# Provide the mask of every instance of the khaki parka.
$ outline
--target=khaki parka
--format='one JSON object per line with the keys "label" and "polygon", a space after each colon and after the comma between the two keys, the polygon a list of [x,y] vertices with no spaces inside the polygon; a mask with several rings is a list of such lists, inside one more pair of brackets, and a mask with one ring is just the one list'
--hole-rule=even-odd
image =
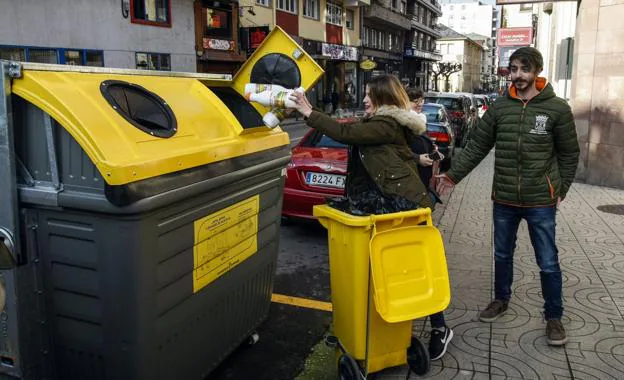
{"label": "khaki parka", "polygon": [[[357,157],[350,156],[349,169],[347,175],[347,194],[355,194],[368,190],[370,179],[386,194],[401,196],[417,204],[421,207],[429,207],[433,209],[433,205],[426,188],[420,179],[414,155],[409,146],[412,138],[426,131],[426,125],[416,113],[393,106],[383,106],[378,108],[374,115],[359,122],[350,124],[341,124],[321,112],[313,111],[307,121],[307,125],[318,130],[337,141],[352,146],[352,152],[357,152]],[[360,163],[364,170],[357,170]],[[359,157],[359,162],[352,162]]]}

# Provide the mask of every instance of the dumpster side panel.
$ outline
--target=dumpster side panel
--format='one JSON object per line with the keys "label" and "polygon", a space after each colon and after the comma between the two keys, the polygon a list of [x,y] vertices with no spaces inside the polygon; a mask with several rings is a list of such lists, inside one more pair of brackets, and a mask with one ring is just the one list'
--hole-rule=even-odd
{"label": "dumpster side panel", "polygon": [[[254,330],[268,315],[278,251],[279,227],[283,182],[280,167],[147,213],[129,216],[37,208],[30,209],[39,219],[38,240],[42,258],[47,310],[59,379],[202,379]],[[194,262],[193,247],[195,243],[193,226],[196,220],[255,196],[259,198],[256,250],[249,258],[233,263],[216,279],[194,294],[193,285]]]}

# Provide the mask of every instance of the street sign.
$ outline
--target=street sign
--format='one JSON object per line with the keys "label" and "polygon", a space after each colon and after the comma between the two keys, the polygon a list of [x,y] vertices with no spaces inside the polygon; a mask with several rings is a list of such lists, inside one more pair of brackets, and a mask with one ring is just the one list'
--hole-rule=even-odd
{"label": "street sign", "polygon": [[364,60],[366,61],[362,61],[359,66],[363,70],[368,71],[372,70],[377,67],[377,63],[375,61],[369,60]]}
{"label": "street sign", "polygon": [[533,29],[530,27],[520,27],[518,28],[502,28],[497,31],[497,46],[501,47],[514,46],[527,46],[531,44],[533,36]]}

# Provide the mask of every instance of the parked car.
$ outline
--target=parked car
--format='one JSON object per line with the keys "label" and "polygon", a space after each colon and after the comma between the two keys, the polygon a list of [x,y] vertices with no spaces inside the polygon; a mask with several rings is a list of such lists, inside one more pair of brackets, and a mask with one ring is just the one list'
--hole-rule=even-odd
{"label": "parked car", "polygon": [[457,93],[425,93],[425,102],[439,104],[445,106],[454,129],[455,139],[455,145],[464,147],[468,139],[470,133],[476,124],[477,115],[476,114],[476,108],[472,109],[472,100],[465,95]]}
{"label": "parked car", "polygon": [[[282,210],[282,217],[313,218],[312,209],[314,205],[324,204],[326,198],[344,195],[347,168],[348,154],[347,146],[332,139],[317,130],[311,129],[292,150],[292,158],[287,168]],[[352,120],[339,120],[344,123]]]}
{"label": "parked car", "polygon": [[475,96],[477,103],[478,116],[481,118],[491,104],[489,97],[486,95],[475,95]]}
{"label": "parked car", "polygon": [[443,171],[448,170],[450,167],[455,147],[455,135],[450,120],[450,118],[444,106],[440,104],[425,103],[423,106],[423,113],[427,116],[426,133],[438,147],[438,149],[445,157],[440,166]]}

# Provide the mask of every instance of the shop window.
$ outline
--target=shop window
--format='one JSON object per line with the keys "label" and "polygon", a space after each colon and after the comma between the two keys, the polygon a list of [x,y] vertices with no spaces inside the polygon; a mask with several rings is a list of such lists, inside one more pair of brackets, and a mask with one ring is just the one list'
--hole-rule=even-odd
{"label": "shop window", "polygon": [[267,7],[270,7],[271,5],[271,1],[269,0],[256,0],[256,4]]}
{"label": "shop window", "polygon": [[31,62],[54,64],[58,63],[58,54],[56,49],[47,49],[30,48],[28,51],[28,61]]}
{"label": "shop window", "polygon": [[97,51],[87,50],[86,52],[86,56],[85,65],[87,66],[102,67],[104,66],[103,53],[102,51]]}
{"label": "shop window", "polygon": [[83,52],[79,50],[66,50],[64,53],[65,64],[72,65],[82,65],[84,57],[84,52]]}
{"label": "shop window", "polygon": [[352,10],[346,10],[346,16],[345,23],[347,28],[353,30],[354,28],[354,18],[355,20],[354,11]]}
{"label": "shop window", "polygon": [[232,21],[231,11],[226,10],[222,9],[204,8],[206,15],[206,25],[204,31],[204,35],[213,37],[217,37],[230,38],[232,33],[231,32],[231,19]]}
{"label": "shop window", "polygon": [[154,70],[169,71],[171,70],[170,59],[170,54],[150,53],[136,53],[136,68],[146,70]]}
{"label": "shop window", "polygon": [[297,0],[276,0],[277,8],[277,9],[285,11],[290,13],[297,14]]}
{"label": "shop window", "polygon": [[170,0],[131,0],[131,22],[136,23],[150,24],[150,25],[170,27],[171,25],[171,5]]}
{"label": "shop window", "polygon": [[25,49],[16,47],[0,47],[0,59],[4,60],[21,61],[26,61],[26,56]]}
{"label": "shop window", "polygon": [[319,0],[304,0],[303,3],[303,15],[310,18],[317,19],[318,21],[320,12],[319,7]]}
{"label": "shop window", "polygon": [[332,3],[328,1],[326,4],[326,22],[333,25],[342,26],[342,15],[343,11],[341,6],[337,4]]}

